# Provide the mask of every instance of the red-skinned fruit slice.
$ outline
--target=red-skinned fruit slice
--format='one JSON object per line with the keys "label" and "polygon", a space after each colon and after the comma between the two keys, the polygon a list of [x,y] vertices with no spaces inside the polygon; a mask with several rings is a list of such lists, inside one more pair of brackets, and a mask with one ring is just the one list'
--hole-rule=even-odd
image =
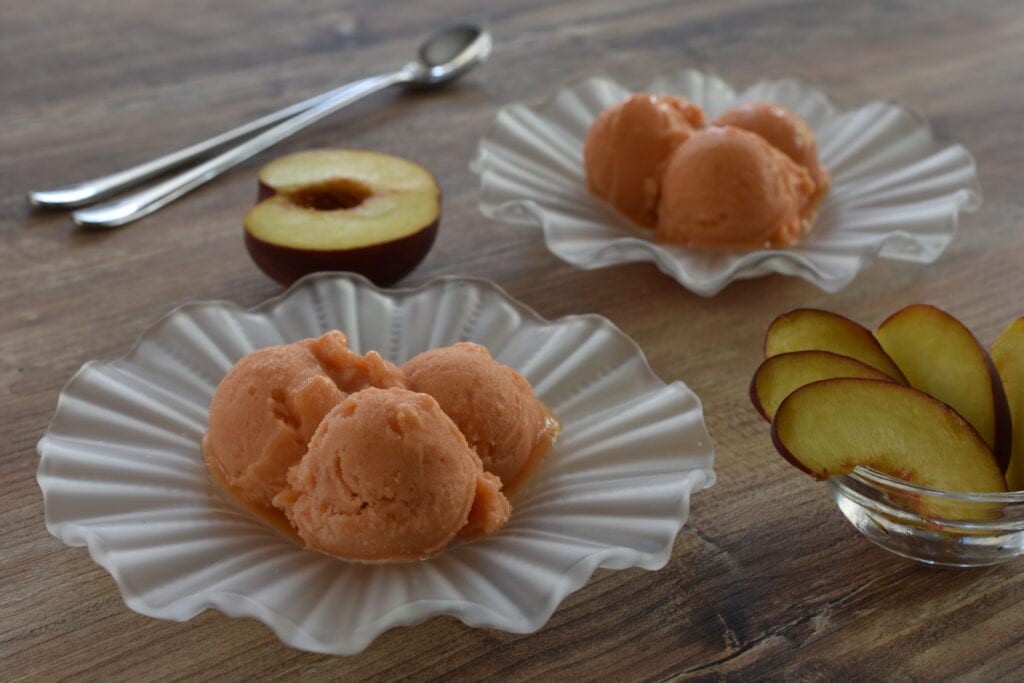
{"label": "red-skinned fruit slice", "polygon": [[884,373],[899,383],[906,384],[906,379],[898,366],[885,352],[870,331],[849,319],[831,312],[817,309],[797,309],[779,316],[770,325],[765,338],[764,351],[766,358],[789,352],[813,350],[826,351],[853,358]]}
{"label": "red-skinned fruit slice", "polygon": [[1024,318],[1020,318],[1009,325],[992,346],[990,352],[991,357],[1001,378],[1007,399],[1013,428],[1012,445],[1009,465],[1006,471],[1006,478],[1010,490],[1024,490]]}
{"label": "red-skinned fruit slice", "polygon": [[750,386],[750,395],[752,403],[765,420],[771,421],[777,408],[787,396],[800,387],[821,380],[839,378],[860,378],[893,381],[888,375],[852,358],[825,351],[798,351],[777,355],[765,360],[756,371]]}
{"label": "red-skinned fruit slice", "polygon": [[894,313],[877,329],[876,336],[883,348],[898,365],[911,386],[952,407],[977,430],[1004,470],[1009,462],[1012,434],[1009,406],[1000,377],[988,354],[968,329],[959,320],[931,305],[915,304]]}
{"label": "red-skinned fruit slice", "polygon": [[772,440],[778,452],[793,465],[819,479],[850,472],[855,466],[864,466],[918,484],[951,491],[976,492],[997,492],[1006,490],[1001,468],[976,430],[948,406],[916,390],[892,382],[867,379],[841,378],[816,382],[797,389],[778,406],[772,425]]}

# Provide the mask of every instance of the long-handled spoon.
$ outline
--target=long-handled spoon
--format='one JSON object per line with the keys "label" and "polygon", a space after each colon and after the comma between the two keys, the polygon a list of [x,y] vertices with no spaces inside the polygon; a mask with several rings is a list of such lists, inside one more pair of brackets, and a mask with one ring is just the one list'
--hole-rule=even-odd
{"label": "long-handled spoon", "polygon": [[83,206],[126,190],[153,177],[197,159],[218,148],[301,113],[322,102],[328,97],[339,94],[351,86],[346,85],[284,108],[190,146],[109,175],[58,188],[31,192],[28,196],[30,202],[35,206],[52,209],[65,209]]}
{"label": "long-handled spoon", "polygon": [[[435,86],[455,79],[486,59],[492,47],[491,36],[481,28],[473,26],[457,26],[437,32],[421,45],[416,59],[394,72],[363,79],[279,111],[176,153],[110,176],[57,190],[32,193],[29,200],[41,206],[66,206],[79,205],[135,184],[164,170],[286,117],[291,117],[245,142],[203,163],[153,186],[115,201],[74,212],[71,217],[79,225],[89,228],[110,228],[124,225],[155,211],[280,141],[354,102],[393,85],[402,84]],[[97,184],[98,188],[90,188],[90,183]]]}

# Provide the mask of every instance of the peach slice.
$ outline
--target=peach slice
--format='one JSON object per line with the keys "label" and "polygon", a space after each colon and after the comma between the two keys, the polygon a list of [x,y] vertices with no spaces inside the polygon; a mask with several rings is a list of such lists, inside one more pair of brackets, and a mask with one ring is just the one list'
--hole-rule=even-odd
{"label": "peach slice", "polygon": [[1006,471],[1006,478],[1010,490],[1024,490],[1024,318],[1019,318],[1007,327],[990,349],[990,356],[996,367],[1004,387],[1012,422],[1012,445],[1009,465]]}
{"label": "peach slice", "polygon": [[440,214],[440,190],[432,174],[420,165],[396,156],[369,151],[347,150],[316,150],[289,155],[268,163],[259,171],[259,202],[244,216],[246,246],[255,263],[272,278],[286,285],[309,273],[324,270],[345,270],[360,273],[382,286],[403,278],[423,260],[435,240]]}
{"label": "peach slice", "polygon": [[767,421],[771,421],[777,408],[787,396],[800,387],[821,380],[837,378],[859,378],[892,381],[888,375],[852,358],[825,351],[798,351],[777,355],[765,360],[756,371],[750,386],[750,397],[754,406]]}
{"label": "peach slice", "polygon": [[764,349],[765,356],[769,358],[784,353],[809,350],[827,351],[850,357],[884,373],[901,384],[908,384],[900,369],[886,353],[869,330],[843,316],[827,311],[816,309],[797,309],[779,316],[771,324],[766,334]]}
{"label": "peach slice", "polygon": [[1001,380],[989,356],[970,331],[959,321],[943,311],[930,305],[914,304],[894,313],[877,329],[876,336],[885,351],[898,365],[911,386],[950,406],[977,430],[1004,469],[1008,463],[1012,436],[1009,408]]}
{"label": "peach slice", "polygon": [[797,389],[778,406],[772,425],[772,439],[779,453],[791,463],[818,479],[849,472],[856,466],[867,466],[884,473],[918,484],[952,491],[973,492],[998,492],[1007,490],[1001,468],[976,430],[948,406],[917,390],[888,381],[853,378],[841,378],[816,382]]}

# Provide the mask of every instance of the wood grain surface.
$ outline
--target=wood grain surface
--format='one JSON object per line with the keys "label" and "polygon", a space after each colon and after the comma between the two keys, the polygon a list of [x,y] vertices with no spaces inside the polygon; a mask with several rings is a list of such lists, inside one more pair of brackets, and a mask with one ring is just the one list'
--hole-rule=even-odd
{"label": "wood grain surface", "polygon": [[[956,1],[749,0],[548,2],[274,0],[209,2],[4,0],[0,13],[0,432],[0,679],[112,680],[304,678],[311,680],[480,679],[931,679],[1016,680],[1024,660],[1024,560],[970,571],[933,569],[908,562],[868,544],[839,516],[824,487],[782,462],[747,397],[747,382],[759,361],[761,335],[774,315],[799,306],[827,307],[873,326],[907,302],[931,302],[957,315],[987,343],[1024,310],[1024,123],[1024,13],[1018,0]],[[717,450],[718,484],[693,499],[691,515],[664,570],[600,571],[533,636],[471,629],[449,617],[387,632],[358,657],[326,657],[286,648],[261,623],[208,611],[183,624],[139,616],[125,606],[112,579],[82,548],[67,548],[45,531],[35,449],[64,382],[87,360],[118,358],[151,323],[183,301],[223,298],[251,306],[281,291],[254,267],[243,248],[240,221],[256,190],[255,169],[280,153],[327,146],[371,148],[405,155],[433,169],[446,195],[440,237],[424,264],[403,282],[416,285],[440,273],[489,277],[546,317],[591,311],[606,316],[639,342],[661,378],[683,380],[701,396]],[[693,295],[646,263],[580,272],[548,253],[537,231],[490,223],[477,212],[477,182],[466,166],[498,107],[516,100],[539,101],[565,80],[601,73],[638,88],[658,72],[683,66],[714,69],[735,83],[788,74],[818,83],[844,107],[879,98],[899,98],[929,119],[939,140],[963,143],[976,157],[986,200],[980,212],[966,217],[952,246],[934,266],[878,262],[837,295],[827,295],[801,280],[776,276],[736,284],[710,300]],[[463,19],[487,21],[497,40],[492,60],[453,89],[421,95],[386,94],[327,121],[134,226],[98,235],[77,231],[64,214],[31,212],[25,192],[100,175],[169,151],[329,87],[400,63],[435,26]]]}

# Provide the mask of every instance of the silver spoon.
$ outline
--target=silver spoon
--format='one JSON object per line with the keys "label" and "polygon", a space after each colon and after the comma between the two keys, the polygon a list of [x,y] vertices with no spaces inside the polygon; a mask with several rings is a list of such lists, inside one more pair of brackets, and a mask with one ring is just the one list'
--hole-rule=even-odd
{"label": "silver spoon", "polygon": [[65,209],[83,206],[123,191],[155,176],[194,160],[218,148],[301,113],[322,102],[328,97],[339,94],[351,86],[347,85],[292,105],[188,147],[109,175],[58,188],[31,192],[27,197],[34,206],[50,209]]}
{"label": "silver spoon", "polygon": [[492,43],[489,33],[479,27],[466,25],[448,28],[436,33],[420,46],[418,58],[394,72],[360,80],[279,111],[171,155],[101,179],[78,185],[30,195],[30,200],[39,205],[68,206],[55,201],[63,198],[80,204],[133,184],[220,145],[283,119],[284,121],[243,143],[205,162],[155,185],[115,201],[74,212],[71,217],[79,225],[89,228],[112,228],[127,224],[155,211],[271,146],[329,115],[369,95],[397,84],[435,86],[455,79],[485,60],[490,54]]}
{"label": "silver spoon", "polygon": [[[326,100],[349,90],[353,84],[348,84],[287,107],[191,146],[161,157],[106,176],[59,188],[29,193],[29,202],[40,207],[57,209],[83,206],[125,190],[146,180],[204,155],[218,148],[301,113]],[[447,36],[452,40],[458,40],[462,33],[464,41],[469,42],[478,38],[487,41],[486,50],[490,47],[490,38],[476,27],[463,26],[449,29],[436,36],[423,47],[421,52],[431,45],[447,46],[440,38]],[[433,53],[420,59],[426,63],[436,62],[438,55]],[[486,56],[486,51],[480,55],[481,62]]]}

